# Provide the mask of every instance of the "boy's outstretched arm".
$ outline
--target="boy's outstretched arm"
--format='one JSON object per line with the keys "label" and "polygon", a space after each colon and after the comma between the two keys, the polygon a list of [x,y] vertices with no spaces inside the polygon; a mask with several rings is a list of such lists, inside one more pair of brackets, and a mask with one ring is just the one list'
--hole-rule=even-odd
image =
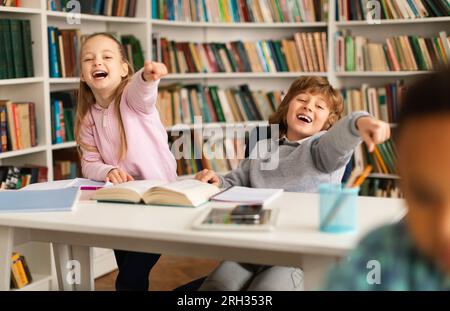
{"label": "boy's outstretched arm", "polygon": [[140,70],[132,77],[131,81],[124,91],[124,97],[128,106],[142,113],[148,114],[155,111],[157,98],[158,87],[160,79],[168,73],[165,65],[157,62],[145,61],[144,67]]}
{"label": "boy's outstretched arm", "polygon": [[373,118],[366,111],[358,111],[350,114],[339,121],[329,130],[312,143],[311,151],[316,168],[323,172],[330,173],[346,165],[350,159],[354,150],[363,139],[368,146],[370,152],[372,152],[376,144],[382,143],[390,137],[390,129],[388,124]]}

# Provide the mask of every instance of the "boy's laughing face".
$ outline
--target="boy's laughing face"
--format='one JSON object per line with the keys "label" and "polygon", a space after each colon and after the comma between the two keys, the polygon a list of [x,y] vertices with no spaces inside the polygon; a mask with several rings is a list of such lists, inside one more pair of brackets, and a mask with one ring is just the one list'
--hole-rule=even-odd
{"label": "boy's laughing face", "polygon": [[425,117],[409,120],[404,126],[398,142],[399,156],[398,171],[402,179],[402,187],[409,207],[409,211],[406,217],[410,232],[419,249],[450,275],[450,114]]}
{"label": "boy's laughing face", "polygon": [[286,135],[289,140],[294,141],[300,140],[304,138],[312,136],[323,129],[330,115],[329,105],[323,96],[306,92],[300,94],[293,98],[289,104],[289,107],[286,118],[287,127],[288,127]]}

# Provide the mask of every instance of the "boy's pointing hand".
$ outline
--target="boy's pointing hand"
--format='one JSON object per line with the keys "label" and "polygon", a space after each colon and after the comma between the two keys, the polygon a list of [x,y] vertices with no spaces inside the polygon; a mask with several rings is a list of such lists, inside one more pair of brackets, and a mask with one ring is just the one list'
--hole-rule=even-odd
{"label": "boy's pointing hand", "polygon": [[367,145],[369,152],[373,152],[375,150],[375,146],[384,142],[390,138],[390,125],[387,123],[368,116],[359,118],[356,122],[356,126],[359,131],[361,137]]}

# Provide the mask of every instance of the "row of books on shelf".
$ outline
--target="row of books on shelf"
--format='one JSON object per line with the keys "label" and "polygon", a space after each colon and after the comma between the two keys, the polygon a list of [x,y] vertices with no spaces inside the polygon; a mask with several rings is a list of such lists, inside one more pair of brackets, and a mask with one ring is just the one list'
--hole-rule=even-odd
{"label": "row of books on shelf", "polygon": [[[209,142],[207,147],[199,145],[196,146],[197,150],[201,150],[203,153],[199,156],[195,156],[193,148],[187,152],[191,155],[187,157],[180,157],[176,155],[177,160],[177,172],[178,176],[195,174],[204,169],[209,169],[224,174],[229,171],[237,168],[241,160],[245,158],[245,139],[240,137],[236,138],[226,138],[218,139],[213,142]],[[192,139],[194,144],[198,144],[202,141],[200,137],[199,139]],[[212,156],[207,156],[203,151],[207,149],[210,151]],[[175,139],[178,137],[171,137],[171,139]],[[180,154],[184,151],[180,150]],[[195,133],[191,135],[196,135]]]}
{"label": "row of books on shelf", "polygon": [[69,160],[57,160],[54,164],[54,180],[59,180],[74,179],[81,175],[79,173],[79,166],[78,162]]}
{"label": "row of books on shelf", "polygon": [[[48,27],[49,57],[49,73],[51,78],[56,78],[77,77],[80,75],[79,68],[79,54],[81,46],[88,35],[81,35],[80,29],[60,29],[56,27]],[[125,53],[128,60],[135,70],[142,68],[144,63],[143,51],[140,42],[132,35],[124,35],[120,37],[115,33],[110,34],[114,36],[123,44]]]}
{"label": "row of books on shelf", "polygon": [[35,104],[30,102],[13,102],[9,100],[0,100],[0,153],[8,151],[13,151],[37,146],[37,138],[36,121]]}
{"label": "row of books on shelf", "polygon": [[372,172],[374,173],[394,175],[396,174],[395,165],[396,165],[397,153],[396,148],[394,143],[391,138],[390,140],[376,146],[374,152],[369,153],[367,149],[363,144],[359,146],[355,149],[354,158],[355,165],[361,168],[366,166],[370,164],[373,168]]}
{"label": "row of books on shelf", "polygon": [[0,189],[3,190],[7,189],[10,190],[15,190],[20,189],[30,184],[38,183],[47,181],[47,175],[48,171],[47,167],[38,166],[32,165],[26,165],[22,167],[8,166],[0,166]]}
{"label": "row of books on shelf", "polygon": [[450,64],[450,39],[445,31],[440,31],[439,36],[427,38],[420,36],[402,36],[387,38],[385,43],[371,43],[367,38],[360,36],[353,36],[347,31],[339,31],[336,36],[336,55],[335,53],[336,70],[340,72],[349,71],[402,71],[435,70],[444,65]]}
{"label": "row of books on shelf", "polygon": [[[406,19],[430,17],[435,17],[450,16],[450,3],[446,0],[379,0],[381,19]],[[340,21],[359,20],[365,20],[372,10],[372,6],[368,6],[370,0],[336,0],[336,20]]]}
{"label": "row of books on shelf", "polygon": [[34,76],[34,69],[32,47],[33,46],[30,20],[14,19],[2,19],[0,21],[0,79],[6,79],[32,77]]}
{"label": "row of books on shelf", "polygon": [[293,38],[280,40],[263,40],[255,42],[248,42],[236,41],[224,43],[223,42],[209,43],[177,42],[163,38],[158,34],[153,34],[153,58],[167,65],[169,73],[192,73],[243,72],[327,72],[327,36],[325,32],[302,32],[294,34]]}
{"label": "row of books on shelf", "polygon": [[66,91],[52,92],[50,96],[51,98],[51,120],[52,142],[54,144],[59,144],[61,143],[75,141],[74,128],[74,122],[76,115],[77,92],[73,90],[71,91]]}
{"label": "row of books on shelf", "polygon": [[163,124],[167,127],[176,124],[193,124],[195,116],[202,116],[202,122],[208,123],[211,122],[237,122],[261,120],[267,120],[276,109],[281,102],[281,91],[266,92],[250,90],[249,86],[244,84],[237,87],[222,89],[216,86],[204,86],[199,84],[182,86],[180,85],[173,85],[160,88],[157,105]]}
{"label": "row of books on shelf", "polygon": [[[79,0],[79,5],[80,13],[87,14],[110,16],[127,17],[135,17],[137,9],[137,0]],[[65,0],[47,0],[47,8],[52,11],[73,12],[73,9],[77,8],[73,3],[73,1]]]}
{"label": "row of books on shelf", "polygon": [[345,113],[349,113],[353,111],[359,111],[364,110],[369,112],[373,116],[379,119],[392,124],[397,122],[399,108],[406,91],[406,87],[403,80],[399,80],[394,83],[390,83],[380,87],[371,86],[367,84],[363,84],[360,88],[349,88],[341,90],[344,100]]}
{"label": "row of books on shelf", "polygon": [[21,253],[17,252],[13,252],[11,256],[11,288],[20,289],[31,283],[33,280],[31,273],[25,258]]}
{"label": "row of books on shelf", "polygon": [[215,23],[222,22],[228,23],[239,22],[264,22],[268,23],[297,22],[307,22],[326,21],[328,17],[328,0],[260,0],[256,1],[242,0],[216,0],[212,1],[198,0],[152,0],[152,18],[175,21],[194,22],[211,22]]}
{"label": "row of books on shelf", "polygon": [[369,178],[360,186],[360,195],[365,196],[369,196],[391,198],[402,198],[403,196],[401,191],[396,180],[388,179],[373,178]]}
{"label": "row of books on shelf", "polygon": [[1,0],[0,2],[0,6],[16,7],[20,7],[20,0]]}

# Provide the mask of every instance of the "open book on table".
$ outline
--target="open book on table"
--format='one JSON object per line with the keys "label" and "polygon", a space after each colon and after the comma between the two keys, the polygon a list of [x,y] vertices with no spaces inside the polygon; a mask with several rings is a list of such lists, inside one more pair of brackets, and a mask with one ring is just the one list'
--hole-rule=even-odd
{"label": "open book on table", "polygon": [[219,188],[213,185],[190,179],[168,183],[161,181],[144,180],[142,181],[132,181],[101,189],[96,191],[92,197],[93,200],[112,202],[135,203],[141,203],[159,205],[188,206],[193,207],[198,206],[208,201],[210,197],[220,192]]}

